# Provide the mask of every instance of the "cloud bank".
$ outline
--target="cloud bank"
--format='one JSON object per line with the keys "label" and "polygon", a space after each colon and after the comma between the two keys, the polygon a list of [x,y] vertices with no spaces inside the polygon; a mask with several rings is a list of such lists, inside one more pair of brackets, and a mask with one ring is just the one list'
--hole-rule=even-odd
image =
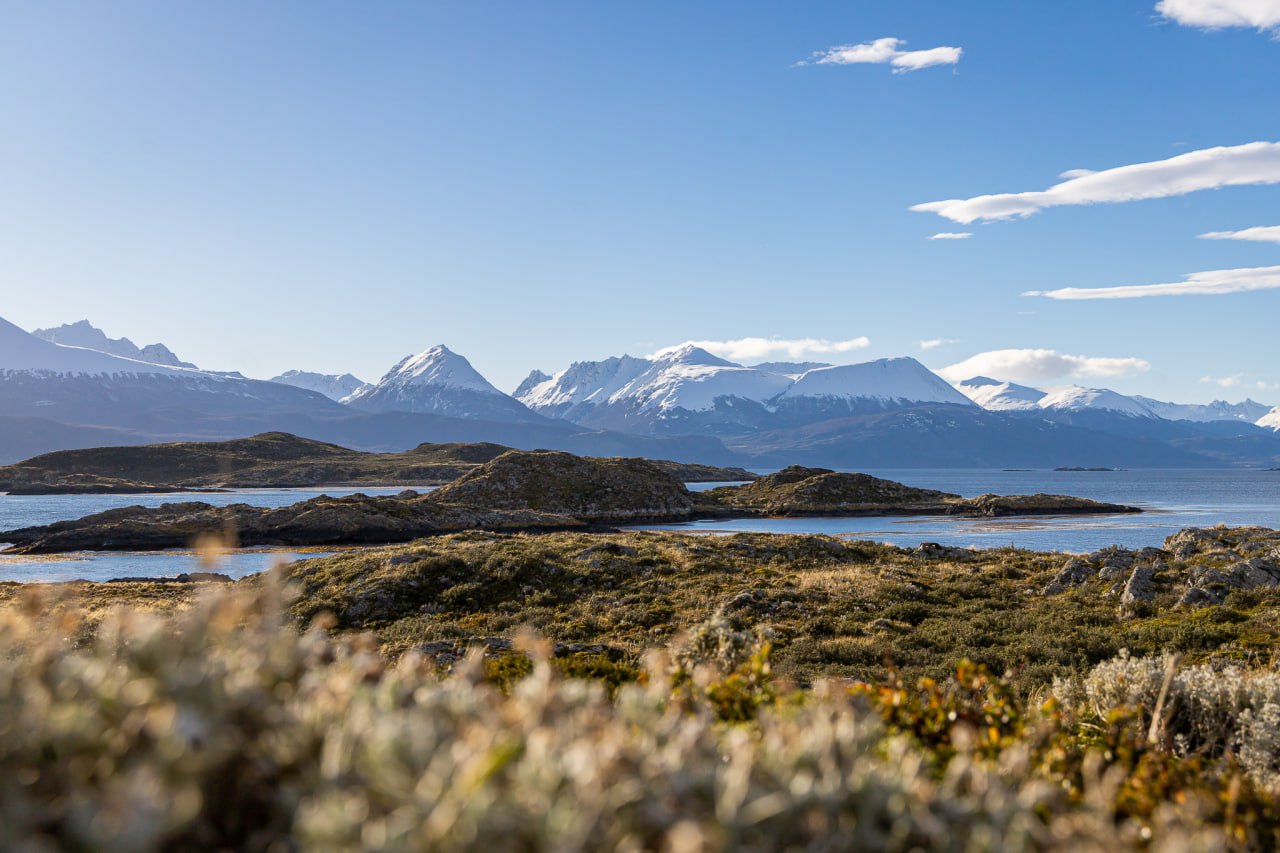
{"label": "cloud bank", "polygon": [[1207,29],[1218,29],[1236,27],[1247,27],[1262,30],[1280,30],[1280,0],[1160,0],[1155,8],[1163,17],[1185,26]]}
{"label": "cloud bank", "polygon": [[1199,235],[1201,239],[1224,240],[1232,240],[1275,243],[1280,244],[1280,226],[1259,226],[1236,231],[1225,231],[1211,232]]}
{"label": "cloud bank", "polygon": [[889,64],[895,73],[903,73],[941,65],[957,65],[963,54],[963,48],[946,46],[923,50],[907,51],[900,48],[907,43],[903,39],[889,37],[859,44],[836,46],[813,54],[809,59],[798,64],[837,65],[870,64]]}
{"label": "cloud bank", "polygon": [[989,376],[1005,381],[1028,382],[1047,381],[1071,377],[1086,378],[1111,378],[1147,372],[1151,365],[1143,359],[1130,357],[1098,357],[1064,354],[1048,349],[1004,349],[981,353],[937,371],[942,376],[951,382],[958,382],[977,376]]}
{"label": "cloud bank", "polygon": [[1280,266],[1233,269],[1200,272],[1185,276],[1183,281],[1170,283],[1092,288],[1065,288],[1047,291],[1025,291],[1023,296],[1038,296],[1058,300],[1126,299],[1166,296],[1205,295],[1219,295],[1273,289],[1280,289]]}
{"label": "cloud bank", "polygon": [[1280,184],[1280,142],[1254,142],[1238,146],[1210,148],[1186,153],[1165,160],[1134,164],[1096,172],[1076,170],[1064,174],[1072,176],[1044,191],[984,195],[971,198],[930,202],[912,206],[911,211],[935,213],[960,224],[1028,217],[1049,207],[1113,203],[1178,196],[1193,192],[1230,186]]}
{"label": "cloud bank", "polygon": [[674,347],[665,348],[657,354],[688,345],[700,347],[715,355],[734,361],[764,360],[781,356],[794,360],[798,360],[810,355],[826,355],[852,352],[869,347],[872,341],[867,337],[863,336],[847,340],[839,341],[812,338],[788,339],[753,337],[719,341],[687,341]]}

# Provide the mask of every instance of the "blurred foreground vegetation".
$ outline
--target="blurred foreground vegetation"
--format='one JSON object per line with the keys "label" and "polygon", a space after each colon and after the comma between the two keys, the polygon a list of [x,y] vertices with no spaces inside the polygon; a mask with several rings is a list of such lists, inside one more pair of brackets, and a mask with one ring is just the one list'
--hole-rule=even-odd
{"label": "blurred foreground vegetation", "polygon": [[906,680],[892,668],[874,683],[818,680],[802,689],[774,677],[772,656],[781,636],[761,620],[715,614],[628,665],[607,666],[607,656],[554,656],[552,642],[520,634],[509,651],[486,657],[476,649],[444,668],[419,650],[395,649],[371,633],[345,629],[296,586],[265,578],[138,605],[120,584],[122,605],[83,610],[73,598],[51,603],[47,589],[10,590],[0,625],[0,848],[30,850],[338,849],[527,850],[1061,850],[1266,848],[1280,841],[1277,805],[1280,677],[1258,666],[1242,669],[1126,655],[1027,690],[964,660],[943,677]]}

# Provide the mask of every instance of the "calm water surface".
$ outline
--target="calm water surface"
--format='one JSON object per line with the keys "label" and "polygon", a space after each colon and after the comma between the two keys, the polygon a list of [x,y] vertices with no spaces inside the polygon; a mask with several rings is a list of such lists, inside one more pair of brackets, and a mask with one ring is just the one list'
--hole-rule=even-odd
{"label": "calm water surface", "polygon": [[[970,497],[985,493],[1015,494],[1049,492],[1142,507],[1148,511],[1139,515],[974,520],[930,517],[806,518],[718,521],[656,526],[649,528],[712,533],[745,531],[831,534],[913,546],[925,541],[968,547],[1014,547],[1081,552],[1116,544],[1134,548],[1160,544],[1166,536],[1185,527],[1219,524],[1280,527],[1280,472],[1241,470],[1150,470],[1103,472],[1078,472],[904,469],[866,472],[919,487],[938,489]],[[308,490],[260,489],[214,494],[103,496],[0,496],[0,531],[79,517],[112,508],[191,501],[220,505],[239,503],[268,507],[284,506],[324,494],[398,494],[404,487]],[[202,569],[197,556],[186,552],[86,554],[29,558],[0,556],[0,580],[45,581],[82,579],[101,580],[124,576],[162,576]],[[262,571],[279,561],[309,556],[295,551],[244,550],[224,558],[216,569],[234,577]],[[725,484],[691,484],[696,491]]]}
{"label": "calm water surface", "polygon": [[1220,524],[1280,527],[1280,472],[1249,470],[1152,470],[1088,472],[903,469],[870,469],[867,473],[918,487],[936,489],[971,497],[986,493],[1023,494],[1040,492],[1071,495],[1144,508],[1143,514],[994,519],[958,519],[938,517],[818,518],[762,519],[696,522],[648,528],[712,533],[757,532],[815,533],[870,539],[910,547],[928,540],[954,546],[983,548],[1013,546],[1032,549],[1084,552],[1115,544],[1134,548],[1160,545],[1164,538],[1182,528]]}

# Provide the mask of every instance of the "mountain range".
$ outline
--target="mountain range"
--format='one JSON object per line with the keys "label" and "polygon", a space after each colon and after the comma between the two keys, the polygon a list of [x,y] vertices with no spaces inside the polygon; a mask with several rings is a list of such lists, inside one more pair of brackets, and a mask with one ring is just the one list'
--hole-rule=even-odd
{"label": "mountain range", "polygon": [[1249,400],[1240,403],[1178,404],[1077,386],[1041,389],[981,376],[951,385],[913,358],[890,358],[849,365],[780,361],[746,367],[689,344],[644,358],[621,356],[572,364],[554,375],[534,370],[510,396],[492,385],[464,357],[439,344],[402,359],[374,384],[353,377],[292,370],[267,381],[197,369],[181,362],[161,343],[139,349],[126,339],[112,339],[85,321],[32,335],[0,319],[0,463],[50,450],[99,445],[232,438],[275,429],[366,450],[403,450],[426,441],[491,441],[518,447],[561,449],[592,455],[632,455],[762,468],[796,463],[834,467],[1044,467],[1064,465],[1120,467],[1205,467],[1280,464],[1280,411]]}

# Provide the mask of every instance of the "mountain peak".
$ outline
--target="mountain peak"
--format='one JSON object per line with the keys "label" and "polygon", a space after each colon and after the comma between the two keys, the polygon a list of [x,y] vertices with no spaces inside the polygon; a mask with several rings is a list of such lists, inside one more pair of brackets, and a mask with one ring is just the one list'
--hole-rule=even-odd
{"label": "mountain peak", "polygon": [[419,353],[405,357],[383,377],[381,384],[392,382],[417,385],[457,388],[505,396],[476,370],[466,358],[452,351],[441,343]]}
{"label": "mountain peak", "polygon": [[92,350],[122,358],[173,367],[195,368],[194,364],[181,361],[166,345],[155,343],[140,348],[127,337],[112,339],[103,331],[85,319],[57,327],[35,330],[32,334],[36,337],[52,343]]}
{"label": "mountain peak", "polygon": [[520,399],[531,393],[534,388],[539,385],[552,379],[551,376],[540,370],[534,369],[529,374],[517,387],[512,394],[515,398]]}
{"label": "mountain peak", "polygon": [[1116,412],[1135,417],[1157,417],[1145,403],[1133,397],[1129,397],[1108,389],[1087,388],[1079,385],[1071,385],[1050,390],[1039,402],[1040,407],[1047,410],[1068,411],[1102,410]]}
{"label": "mountain peak", "polygon": [[363,387],[341,401],[353,407],[376,412],[399,411],[511,423],[533,423],[543,420],[519,401],[497,389],[474,368],[466,358],[441,345],[435,345],[419,353],[402,359],[375,385]]}
{"label": "mountain peak", "polygon": [[900,357],[882,359],[856,364],[817,368],[804,373],[779,397],[788,399],[800,397],[836,397],[840,398],[951,404],[967,406],[973,405],[969,399],[914,358]]}
{"label": "mountain peak", "polygon": [[1046,396],[1045,392],[1035,388],[984,376],[976,376],[957,384],[957,389],[978,405],[990,411],[1033,411],[1039,409],[1041,400]]}
{"label": "mountain peak", "polygon": [[705,349],[690,343],[664,349],[654,355],[653,360],[657,362],[720,367],[739,367],[741,366],[714,355]]}
{"label": "mountain peak", "polygon": [[282,384],[317,392],[333,400],[340,402],[358,391],[372,386],[351,374],[330,375],[298,370],[290,370],[268,380],[274,383]]}
{"label": "mountain peak", "polygon": [[168,366],[109,354],[87,347],[64,345],[42,339],[5,320],[0,317],[0,371],[34,371],[58,374],[72,374],[91,375],[168,373],[175,369]]}

